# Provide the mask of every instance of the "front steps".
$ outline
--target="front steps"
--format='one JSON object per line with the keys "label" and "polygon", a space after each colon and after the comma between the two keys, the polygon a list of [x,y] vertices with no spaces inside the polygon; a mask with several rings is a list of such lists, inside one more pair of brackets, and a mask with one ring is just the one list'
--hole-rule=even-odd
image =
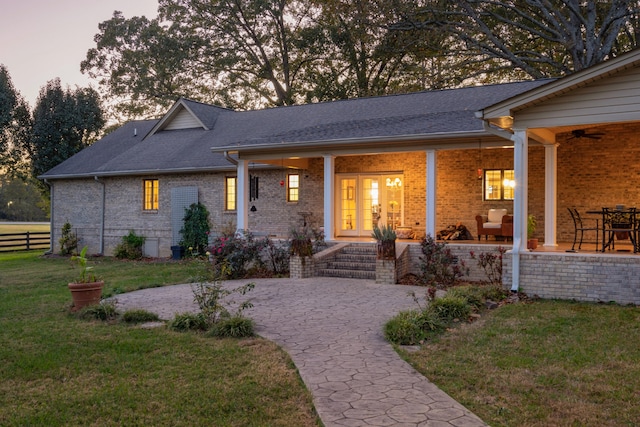
{"label": "front steps", "polygon": [[364,279],[376,280],[376,243],[366,243],[364,244],[353,244],[343,247],[331,257],[323,260],[322,265],[318,266],[316,272],[317,276]]}

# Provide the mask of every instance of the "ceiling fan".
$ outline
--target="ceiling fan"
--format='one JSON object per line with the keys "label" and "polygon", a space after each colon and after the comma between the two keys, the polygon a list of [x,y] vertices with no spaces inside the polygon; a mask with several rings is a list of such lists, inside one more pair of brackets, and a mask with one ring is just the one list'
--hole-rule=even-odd
{"label": "ceiling fan", "polygon": [[604,134],[605,133],[596,132],[590,133],[588,132],[584,129],[578,129],[571,131],[571,135],[567,140],[584,138],[595,139],[601,139],[601,138]]}

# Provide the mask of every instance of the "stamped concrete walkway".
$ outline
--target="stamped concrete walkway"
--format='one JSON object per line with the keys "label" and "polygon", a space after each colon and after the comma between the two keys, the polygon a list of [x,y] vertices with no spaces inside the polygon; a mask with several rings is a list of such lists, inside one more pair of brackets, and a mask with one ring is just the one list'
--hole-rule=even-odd
{"label": "stamped concrete walkway", "polygon": [[[412,290],[422,293],[424,288],[401,286],[379,285],[367,280],[327,278],[311,278],[300,280],[276,279],[252,280],[257,286],[245,296],[253,301],[254,307],[244,313],[255,320],[257,334],[279,344],[290,355],[307,387],[311,390],[316,410],[325,426],[486,426],[484,422],[430,382],[400,358],[384,338],[382,331],[384,323],[401,310],[416,307],[408,292]],[[197,311],[190,285],[178,285],[143,290],[117,296],[119,309],[142,308],[158,314],[162,319],[171,319],[176,312]],[[236,287],[249,281],[228,281],[227,286]]]}

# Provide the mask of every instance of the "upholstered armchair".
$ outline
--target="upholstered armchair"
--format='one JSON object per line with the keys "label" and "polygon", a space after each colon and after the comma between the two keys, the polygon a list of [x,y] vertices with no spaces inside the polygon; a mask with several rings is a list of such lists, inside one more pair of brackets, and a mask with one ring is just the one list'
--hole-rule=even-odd
{"label": "upholstered armchair", "polygon": [[481,236],[485,235],[485,240],[487,240],[489,235],[505,237],[513,237],[513,215],[507,215],[507,209],[489,209],[487,216],[478,215],[476,216],[478,235],[478,240],[481,240]]}

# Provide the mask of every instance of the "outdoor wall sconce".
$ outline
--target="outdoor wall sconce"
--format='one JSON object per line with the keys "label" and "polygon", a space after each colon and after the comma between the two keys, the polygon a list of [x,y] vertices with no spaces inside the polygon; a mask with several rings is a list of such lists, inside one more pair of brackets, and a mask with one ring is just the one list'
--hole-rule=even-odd
{"label": "outdoor wall sconce", "polygon": [[478,168],[477,171],[477,179],[480,180],[483,178],[483,170],[482,168]]}
{"label": "outdoor wall sconce", "polygon": [[285,183],[285,181],[283,180],[280,181],[280,186],[283,187]]}

